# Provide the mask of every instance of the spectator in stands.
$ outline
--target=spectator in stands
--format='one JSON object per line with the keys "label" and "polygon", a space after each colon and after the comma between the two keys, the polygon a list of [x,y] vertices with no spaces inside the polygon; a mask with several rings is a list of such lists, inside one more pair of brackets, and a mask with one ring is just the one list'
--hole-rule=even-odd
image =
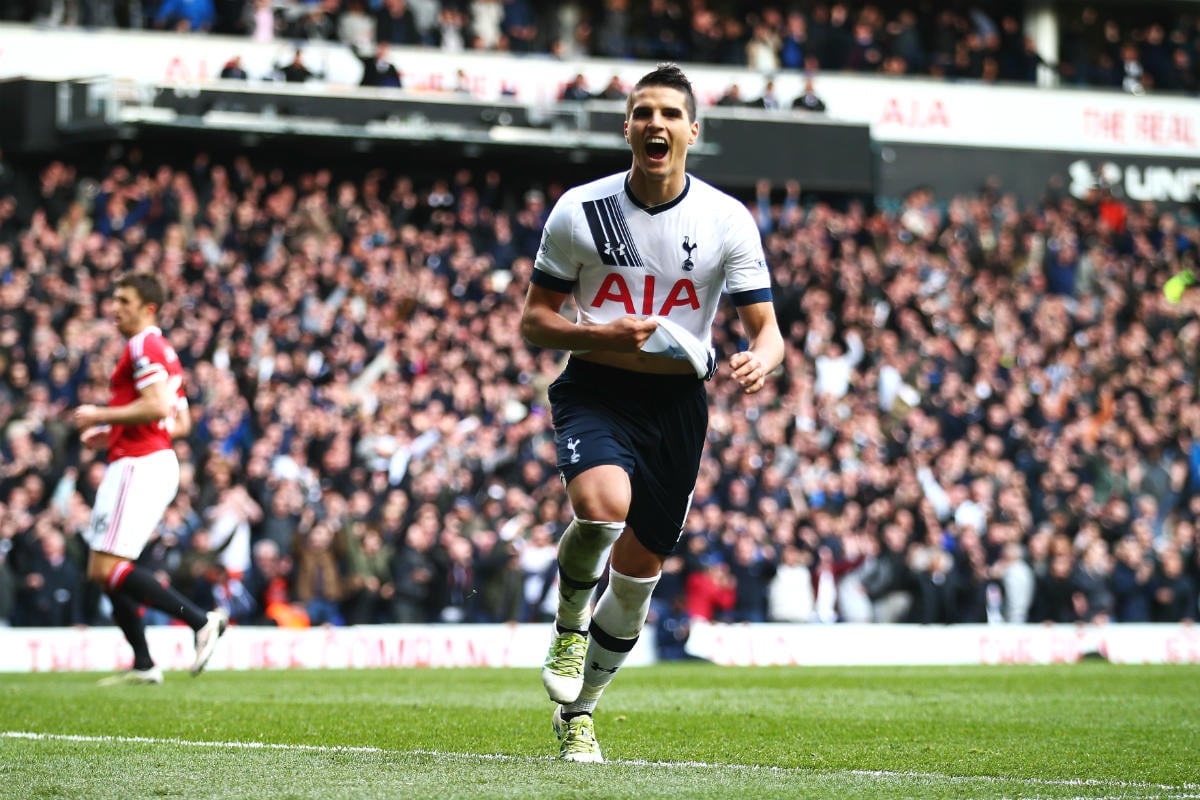
{"label": "spectator in stands", "polygon": [[242,64],[241,55],[235,55],[224,64],[218,76],[223,79],[236,80],[246,80],[248,75]]}
{"label": "spectator in stands", "polygon": [[689,618],[693,620],[716,621],[732,621],[734,608],[736,604],[736,584],[728,565],[718,556],[714,554],[705,557],[701,568],[688,576],[686,583],[686,606]]}
{"label": "spectator in stands", "polygon": [[793,10],[788,12],[786,20],[786,27],[780,39],[779,50],[779,64],[783,69],[792,70],[802,70],[806,64],[807,56],[807,19],[801,11]]}
{"label": "spectator in stands", "polygon": [[264,625],[283,627],[308,627],[309,621],[306,613],[300,605],[292,602],[288,578],[292,568],[291,558],[281,554],[278,546],[272,540],[262,540],[255,543],[253,550],[253,564],[244,581],[248,593],[255,603],[249,615],[236,620],[241,624]]}
{"label": "spectator in stands", "polygon": [[303,607],[312,625],[343,625],[344,621],[340,606],[345,596],[344,583],[344,569],[334,549],[334,532],[326,522],[317,522],[306,534],[302,535],[294,550],[295,560],[293,589],[296,599]]}
{"label": "spectator in stands", "polygon": [[164,0],[154,18],[154,27],[169,29],[182,32],[207,32],[211,30],[215,19],[215,11],[212,0]]}
{"label": "spectator in stands", "polygon": [[1121,89],[1130,94],[1137,95],[1143,94],[1149,86],[1153,86],[1153,78],[1146,70],[1143,64],[1136,44],[1132,42],[1127,42],[1120,47],[1119,72],[1119,84]]}
{"label": "spectator in stands", "polygon": [[632,38],[633,57],[653,61],[672,61],[681,58],[683,45],[682,38],[687,22],[681,5],[673,0],[649,0],[648,7],[636,26],[637,34]]}
{"label": "spectator in stands", "polygon": [[504,0],[501,28],[508,49],[515,53],[533,53],[539,42],[539,27],[536,17],[527,0]]}
{"label": "spectator in stands", "polygon": [[24,574],[19,593],[19,607],[23,612],[14,620],[17,625],[41,627],[60,627],[83,623],[82,574],[81,567],[68,556],[64,534],[54,528],[49,518],[44,517],[35,534],[38,549],[28,572]]}
{"label": "spectator in stands", "polygon": [[795,98],[792,103],[792,108],[796,110],[818,112],[823,112],[827,109],[824,101],[816,94],[811,76],[806,76],[802,93]]}
{"label": "spectator in stands", "polygon": [[[12,539],[0,536],[0,628],[7,627],[17,619],[17,611],[16,596],[18,589],[18,583],[13,571],[9,564],[9,556],[12,546]],[[0,504],[0,512],[4,511],[3,504]],[[78,588],[80,583],[76,582],[74,589]]]}
{"label": "spectator in stands", "polygon": [[869,21],[861,20],[853,24],[851,41],[846,54],[845,67],[851,71],[858,72],[877,72],[881,68],[884,58],[884,50],[876,38],[876,32]]}
{"label": "spectator in stands", "polygon": [[254,0],[252,4],[248,4],[246,10],[247,18],[242,25],[250,30],[251,39],[258,43],[272,43],[283,28],[283,22],[281,18],[277,17],[272,0]]}
{"label": "spectator in stands", "polygon": [[384,540],[378,528],[361,519],[349,522],[342,532],[344,542],[346,577],[345,594],[342,601],[345,624],[352,625],[391,622],[392,602],[395,592],[391,567],[394,554],[392,546]]}
{"label": "spectator in stands", "polygon": [[768,75],[777,73],[781,67],[780,52],[782,43],[778,32],[765,22],[759,22],[752,26],[752,34],[746,45],[745,63],[751,70]]}
{"label": "spectator in stands", "polygon": [[655,613],[652,620],[656,631],[657,658],[667,661],[687,659],[686,644],[690,634],[691,623],[686,606],[686,596],[673,594],[670,607],[661,613]]}
{"label": "spectator in stands", "polygon": [[[460,52],[467,47],[467,22],[462,10],[444,4],[438,14],[436,23],[428,35],[430,45],[438,48],[445,52]],[[382,21],[379,30],[384,30]]]}
{"label": "spectator in stands", "polygon": [[297,48],[294,52],[292,61],[285,65],[276,64],[275,69],[287,83],[303,83],[313,78],[322,79],[322,75],[309,69],[304,63],[302,50]]}
{"label": "spectator in stands", "polygon": [[1116,545],[1116,561],[1112,573],[1112,587],[1114,598],[1114,619],[1118,622],[1150,622],[1152,618],[1155,566],[1153,558],[1145,552],[1135,536],[1122,536]]}
{"label": "spectator in stands", "polygon": [[409,526],[402,544],[397,550],[393,565],[393,582],[395,586],[394,605],[394,620],[400,623],[425,623],[433,620],[433,591],[439,568],[435,560],[434,545],[435,538],[428,525],[415,523]]}
{"label": "spectator in stands", "polygon": [[[422,43],[422,37],[412,10],[406,0],[382,0],[382,3],[375,4],[375,32],[377,42],[411,47]],[[442,21],[452,20],[457,11],[451,8],[448,15]]]}
{"label": "spectator in stands", "polygon": [[739,535],[733,547],[730,571],[735,589],[733,616],[734,622],[763,622],[767,619],[769,587],[776,573],[775,551],[771,546],[759,543],[749,533]]}
{"label": "spectator in stands", "polygon": [[715,103],[716,106],[731,107],[735,107],[745,105],[741,95],[741,89],[737,82],[729,85]]}
{"label": "spectator in stands", "polygon": [[1160,85],[1162,89],[1194,95],[1200,92],[1200,76],[1197,72],[1196,65],[1197,54],[1184,47],[1176,47],[1171,50],[1170,58],[1171,62],[1170,67],[1164,79]]}
{"label": "spectator in stands", "polygon": [[871,603],[871,613],[868,621],[891,623],[906,621],[914,605],[915,580],[906,561],[906,551],[909,543],[907,533],[900,524],[893,522],[883,528],[882,542],[878,546],[878,554],[868,559],[865,564],[866,570],[860,577],[862,587]]}
{"label": "spectator in stands", "polygon": [[[349,0],[337,20],[337,40],[356,50],[369,50],[377,41],[375,18],[368,13],[362,0]],[[380,37],[379,41],[388,41]]]}
{"label": "spectator in stands", "polygon": [[768,599],[768,620],[774,622],[784,622],[801,623],[811,621],[814,609],[814,600],[812,578],[807,562],[811,561],[811,553],[790,542],[784,545],[780,562],[776,569],[775,575],[770,584]]}
{"label": "spectator in stands", "polygon": [[747,103],[749,107],[761,108],[771,110],[776,110],[782,107],[781,102],[776,92],[774,80],[768,80],[764,87],[763,93],[757,98]]}
{"label": "spectator in stands", "polygon": [[500,0],[472,0],[469,5],[471,20],[470,26],[471,34],[471,48],[481,50],[502,50],[507,49],[507,43],[502,32],[502,27],[504,11],[503,4]]}
{"label": "spectator in stands", "polygon": [[480,598],[474,622],[483,623],[520,622],[523,600],[523,576],[520,566],[520,556],[512,541],[503,539],[491,527],[482,527],[470,537],[474,548],[474,569],[478,582]]}
{"label": "spectator in stands", "polygon": [[602,90],[596,95],[597,99],[608,100],[623,100],[627,97],[627,93],[622,83],[619,75],[614,74]]}
{"label": "spectator in stands", "polygon": [[1158,571],[1153,581],[1153,620],[1157,622],[1170,622],[1195,621],[1197,614],[1197,591],[1192,579],[1185,573],[1183,558],[1176,546],[1166,546],[1161,553]]}
{"label": "spectator in stands", "polygon": [[381,41],[375,45],[373,54],[364,56],[355,50],[355,54],[363,66],[363,70],[360,85],[370,87],[402,88],[402,78],[401,73],[389,57],[389,47],[386,41]]}
{"label": "spectator in stands", "polygon": [[559,99],[565,101],[584,101],[592,98],[592,96],[589,90],[586,78],[583,73],[577,73],[573,79],[564,87],[560,94]]}
{"label": "spectator in stands", "polygon": [[1032,568],[1024,558],[1024,548],[1018,541],[1009,540],[1002,547],[1001,556],[992,567],[992,574],[999,582],[1003,596],[1003,621],[1019,625],[1028,621],[1036,589],[1036,577]]}

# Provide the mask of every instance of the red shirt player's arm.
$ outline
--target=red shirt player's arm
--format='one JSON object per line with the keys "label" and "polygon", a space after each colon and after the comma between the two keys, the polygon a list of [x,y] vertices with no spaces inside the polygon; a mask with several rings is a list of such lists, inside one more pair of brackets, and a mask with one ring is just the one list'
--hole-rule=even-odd
{"label": "red shirt player's arm", "polygon": [[190,434],[192,427],[192,420],[187,399],[180,388],[176,390],[175,404],[172,419],[167,423],[173,439],[183,438]]}
{"label": "red shirt player's arm", "polygon": [[157,422],[173,416],[176,408],[177,390],[169,379],[166,345],[160,337],[149,335],[142,339],[140,352],[130,352],[134,383],[139,393],[138,398],[129,404],[105,408],[103,423],[129,425]]}

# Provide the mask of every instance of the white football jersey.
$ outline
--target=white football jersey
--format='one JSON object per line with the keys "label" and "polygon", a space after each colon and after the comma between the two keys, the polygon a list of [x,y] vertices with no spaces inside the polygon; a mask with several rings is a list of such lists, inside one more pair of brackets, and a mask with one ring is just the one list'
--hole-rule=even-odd
{"label": "white football jersey", "polygon": [[744,203],[689,174],[683,192],[673,201],[649,208],[635,199],[628,185],[628,173],[619,173],[565,191],[549,214],[531,280],[538,285],[574,296],[580,324],[603,324],[627,315],[666,317],[684,328],[707,347],[711,346],[711,329],[722,292],[727,290],[736,306],[771,301],[770,278],[757,225]]}

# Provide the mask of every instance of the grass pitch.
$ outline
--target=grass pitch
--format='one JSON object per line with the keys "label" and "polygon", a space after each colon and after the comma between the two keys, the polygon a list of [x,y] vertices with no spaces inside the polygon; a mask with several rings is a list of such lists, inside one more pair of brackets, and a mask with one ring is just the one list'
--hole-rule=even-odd
{"label": "grass pitch", "polygon": [[1038,667],[898,668],[723,668],[695,663],[624,669],[603,700],[595,722],[607,764],[583,765],[560,763],[538,670],[446,669],[330,671],[209,672],[198,678],[169,672],[164,686],[99,688],[96,673],[5,674],[0,680],[0,798],[271,798],[582,798],[1045,798],[1200,798],[1200,666],[1118,666],[1101,663]]}

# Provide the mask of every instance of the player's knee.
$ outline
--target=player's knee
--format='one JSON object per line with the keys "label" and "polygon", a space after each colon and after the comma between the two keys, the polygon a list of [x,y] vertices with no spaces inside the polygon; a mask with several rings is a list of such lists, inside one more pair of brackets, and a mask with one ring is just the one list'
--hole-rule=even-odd
{"label": "player's knee", "polygon": [[89,558],[87,565],[87,578],[107,590],[114,576],[114,572],[119,569],[126,570],[130,568],[130,562],[114,556],[93,552]]}
{"label": "player's knee", "polygon": [[569,484],[568,491],[572,507],[577,517],[589,520],[624,520],[627,516],[631,500],[631,490],[626,473],[619,467],[612,465],[603,465],[589,469],[573,479]]}

